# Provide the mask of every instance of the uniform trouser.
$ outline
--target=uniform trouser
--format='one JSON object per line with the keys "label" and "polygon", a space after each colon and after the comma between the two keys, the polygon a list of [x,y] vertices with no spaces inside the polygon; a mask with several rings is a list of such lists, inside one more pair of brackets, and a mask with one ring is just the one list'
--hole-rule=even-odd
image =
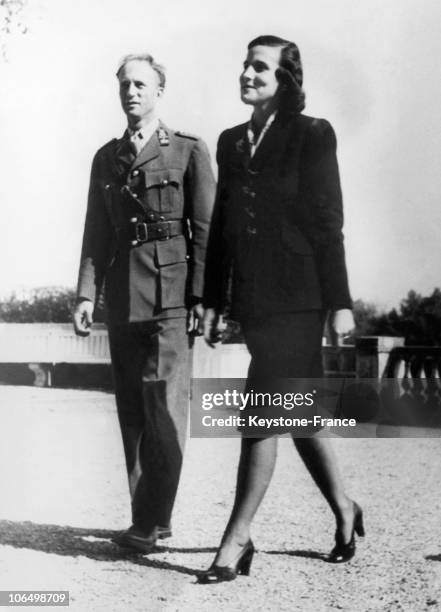
{"label": "uniform trouser", "polygon": [[187,423],[190,377],[190,361],[189,338],[186,332],[186,321],[183,317],[114,326],[109,329],[109,335],[117,408],[124,448],[132,503],[132,521],[135,526],[149,533],[156,525],[169,526],[181,471],[187,427]]}

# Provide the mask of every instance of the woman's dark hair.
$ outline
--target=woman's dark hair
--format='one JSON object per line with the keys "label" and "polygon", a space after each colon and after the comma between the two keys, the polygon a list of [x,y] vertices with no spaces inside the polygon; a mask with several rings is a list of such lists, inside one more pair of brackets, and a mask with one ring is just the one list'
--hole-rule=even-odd
{"label": "woman's dark hair", "polygon": [[276,71],[276,76],[280,84],[281,95],[280,104],[280,110],[284,113],[300,113],[305,107],[305,95],[302,88],[303,80],[303,72],[299,50],[296,44],[276,36],[270,35],[263,35],[252,40],[248,45],[249,50],[254,47],[259,45],[271,47],[281,47],[281,53],[279,63],[279,67]]}

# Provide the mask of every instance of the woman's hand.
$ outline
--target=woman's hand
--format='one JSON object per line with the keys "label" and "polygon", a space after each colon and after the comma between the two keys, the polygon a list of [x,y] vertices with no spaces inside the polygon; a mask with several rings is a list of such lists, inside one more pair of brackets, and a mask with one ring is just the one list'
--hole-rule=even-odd
{"label": "woman's hand", "polygon": [[226,326],[221,318],[214,308],[207,308],[204,313],[203,322],[203,328],[204,338],[206,342],[211,348],[215,348],[215,344],[221,340],[221,335],[224,330]]}
{"label": "woman's hand", "polygon": [[348,309],[340,309],[342,310],[331,311],[329,317],[328,321],[331,338],[331,343],[335,346],[341,346],[345,337],[351,333],[355,327],[355,324],[352,310]]}

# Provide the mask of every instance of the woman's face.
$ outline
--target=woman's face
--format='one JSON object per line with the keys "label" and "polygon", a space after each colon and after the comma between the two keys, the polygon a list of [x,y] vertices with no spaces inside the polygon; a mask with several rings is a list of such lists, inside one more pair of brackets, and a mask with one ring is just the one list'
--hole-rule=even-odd
{"label": "woman's face", "polygon": [[244,63],[244,69],[240,77],[241,98],[244,103],[256,106],[267,106],[275,97],[278,91],[279,85],[276,75],[276,71],[279,67],[279,63],[281,51],[281,47],[273,47],[258,45],[248,50],[247,58]]}

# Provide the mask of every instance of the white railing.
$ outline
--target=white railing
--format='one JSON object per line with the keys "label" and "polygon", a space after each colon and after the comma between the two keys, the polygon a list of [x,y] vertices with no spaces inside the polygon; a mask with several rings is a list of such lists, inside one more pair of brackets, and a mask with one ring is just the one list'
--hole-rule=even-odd
{"label": "white railing", "polygon": [[[87,337],[76,337],[70,324],[46,324],[34,323],[24,324],[0,323],[0,363],[26,363],[55,364],[59,363],[92,364],[110,363],[110,357],[107,331],[104,325],[95,325],[92,333]],[[207,346],[202,338],[197,338],[195,343],[193,359],[193,378],[246,378],[250,357],[245,345],[238,344],[218,345],[214,350]]]}
{"label": "white railing", "polygon": [[1,323],[0,328],[0,362],[7,363],[28,363],[32,362],[45,363],[110,363],[110,358],[107,332],[104,325],[97,325],[92,334],[85,338],[76,337],[70,324],[51,324],[35,323],[23,324]]}
{"label": "white railing", "polygon": [[246,378],[250,360],[250,356],[246,347],[244,344],[228,344],[218,345],[213,349],[209,347],[201,337],[197,337],[195,343],[193,357],[193,370],[192,374],[193,378]]}

